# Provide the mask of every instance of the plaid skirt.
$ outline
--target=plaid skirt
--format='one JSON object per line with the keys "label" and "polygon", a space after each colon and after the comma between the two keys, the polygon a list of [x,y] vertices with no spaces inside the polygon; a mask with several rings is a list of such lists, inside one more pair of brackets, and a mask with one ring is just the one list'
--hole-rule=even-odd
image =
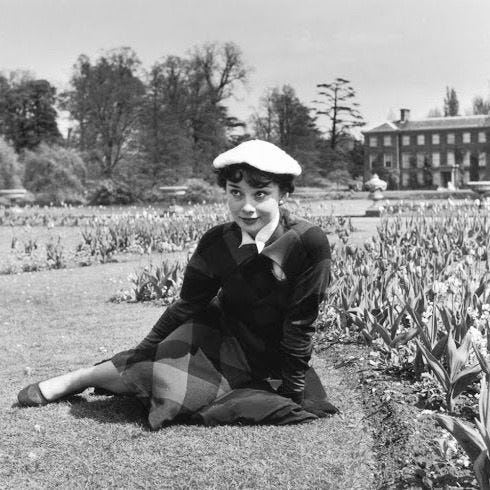
{"label": "plaid skirt", "polygon": [[268,358],[270,363],[271,356],[265,356],[265,347],[256,337],[254,338],[255,356],[247,356],[243,347],[243,339],[237,338],[236,332],[244,332],[247,338],[246,328],[217,310],[208,312],[181,325],[162,341],[149,349],[130,349],[117,354],[111,359],[127,386],[149,410],[148,420],[150,427],[154,430],[171,423],[190,419],[192,415],[215,401],[232,390],[248,386],[255,381],[268,375],[266,365],[257,360]]}

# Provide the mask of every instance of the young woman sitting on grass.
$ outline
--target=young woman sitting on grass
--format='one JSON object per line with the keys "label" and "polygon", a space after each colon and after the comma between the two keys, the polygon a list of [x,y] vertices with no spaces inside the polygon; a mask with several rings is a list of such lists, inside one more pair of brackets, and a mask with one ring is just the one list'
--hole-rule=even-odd
{"label": "young woman sitting on grass", "polygon": [[[293,216],[281,207],[285,197],[294,190],[294,177],[302,173],[299,164],[285,152],[270,143],[252,139],[218,156],[214,161],[219,185],[224,188],[233,221],[213,227],[201,239],[187,266],[179,299],[169,306],[146,337],[135,348],[118,353],[107,361],[27,386],[17,395],[21,406],[40,406],[91,387],[101,388],[115,394],[135,395],[149,408],[149,426],[154,430],[168,423],[182,420],[209,423],[287,423],[308,420],[337,411],[327,400],[319,379],[309,365],[315,321],[330,278],[330,247],[325,234],[320,228]],[[276,378],[280,383],[276,391],[268,381]]]}

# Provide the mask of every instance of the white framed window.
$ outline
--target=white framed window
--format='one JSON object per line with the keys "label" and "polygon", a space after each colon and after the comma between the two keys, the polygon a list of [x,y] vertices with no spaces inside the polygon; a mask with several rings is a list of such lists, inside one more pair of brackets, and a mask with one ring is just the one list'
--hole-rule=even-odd
{"label": "white framed window", "polygon": [[487,141],[486,137],[486,133],[484,131],[480,131],[478,134],[478,142],[481,143],[485,143]]}
{"label": "white framed window", "polygon": [[419,168],[423,168],[425,163],[425,154],[423,153],[417,153],[416,155],[417,167]]}
{"label": "white framed window", "polygon": [[402,146],[409,146],[410,144],[410,136],[408,135],[403,135],[402,138]]}
{"label": "white framed window", "polygon": [[439,167],[440,165],[440,154],[439,152],[436,152],[432,153],[432,166],[435,167]]}
{"label": "white framed window", "polygon": [[433,135],[432,133],[432,144],[435,145],[439,145],[440,143],[440,135],[438,133],[434,133]]}
{"label": "white framed window", "polygon": [[377,137],[373,136],[372,135],[369,139],[369,146],[372,147],[376,147],[377,145]]}
{"label": "white framed window", "polygon": [[440,172],[438,171],[433,173],[433,185],[438,186],[442,185],[441,184]]}
{"label": "white framed window", "polygon": [[391,135],[385,135],[383,139],[383,143],[385,147],[390,147],[392,144],[392,139]]}
{"label": "white framed window", "polygon": [[463,138],[462,136],[463,143],[471,143],[471,133],[469,132],[463,132]]}
{"label": "white framed window", "polygon": [[369,157],[369,166],[372,170],[373,166],[376,164],[377,159],[377,155],[375,154],[370,154]]}
{"label": "white framed window", "polygon": [[401,158],[402,168],[409,168],[410,166],[410,154],[405,152],[404,151],[401,155]]}
{"label": "white framed window", "polygon": [[402,186],[404,187],[408,187],[410,182],[410,177],[408,173],[403,173],[402,176]]}
{"label": "white framed window", "polygon": [[465,151],[463,157],[463,165],[464,167],[468,167],[470,166],[471,158],[471,152],[469,151]]}
{"label": "white framed window", "polygon": [[448,133],[447,136],[446,140],[448,144],[454,144],[455,142],[455,134],[453,133]]}
{"label": "white framed window", "polygon": [[447,160],[446,165],[451,166],[455,166],[455,155],[454,151],[448,151],[447,154]]}
{"label": "white framed window", "polygon": [[486,152],[479,152],[478,159],[479,168],[480,167],[486,167],[487,159],[487,157]]}
{"label": "white framed window", "polygon": [[383,154],[383,163],[384,167],[391,168],[392,166],[392,155],[388,153],[384,153],[386,154]]}
{"label": "white framed window", "polygon": [[417,136],[417,145],[424,145],[425,143],[425,136],[424,134],[420,134],[418,135]]}

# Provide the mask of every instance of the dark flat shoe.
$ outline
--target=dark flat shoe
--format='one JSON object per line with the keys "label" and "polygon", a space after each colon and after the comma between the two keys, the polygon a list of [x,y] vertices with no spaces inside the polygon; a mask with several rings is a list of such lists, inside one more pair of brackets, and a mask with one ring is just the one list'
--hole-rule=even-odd
{"label": "dark flat shoe", "polygon": [[17,396],[19,405],[27,407],[33,407],[42,406],[48,404],[49,402],[40,391],[38,382],[27,386],[20,391]]}

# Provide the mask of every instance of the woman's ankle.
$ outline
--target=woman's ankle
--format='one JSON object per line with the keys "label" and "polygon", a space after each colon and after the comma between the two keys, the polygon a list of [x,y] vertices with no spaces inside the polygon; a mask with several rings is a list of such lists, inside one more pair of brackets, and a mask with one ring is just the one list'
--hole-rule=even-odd
{"label": "woman's ankle", "polygon": [[42,381],[38,385],[40,391],[47,401],[51,402],[63,397],[78,393],[86,389],[79,386],[71,380],[69,374],[60,376],[61,377],[52,378]]}

